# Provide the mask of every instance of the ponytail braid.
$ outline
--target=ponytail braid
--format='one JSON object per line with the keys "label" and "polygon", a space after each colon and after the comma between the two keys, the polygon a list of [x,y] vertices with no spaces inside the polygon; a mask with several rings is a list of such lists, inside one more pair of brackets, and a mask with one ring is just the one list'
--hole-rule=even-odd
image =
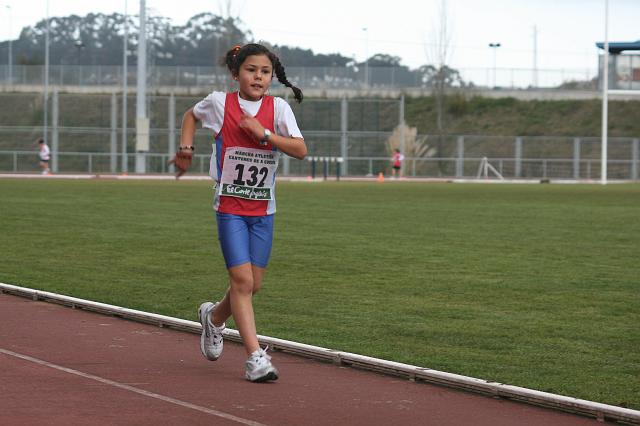
{"label": "ponytail braid", "polygon": [[278,81],[287,87],[291,88],[294,93],[294,96],[298,103],[302,103],[303,98],[302,90],[297,87],[292,85],[287,79],[284,67],[281,63],[279,59],[275,54],[271,53],[270,58],[274,67],[274,70]]}

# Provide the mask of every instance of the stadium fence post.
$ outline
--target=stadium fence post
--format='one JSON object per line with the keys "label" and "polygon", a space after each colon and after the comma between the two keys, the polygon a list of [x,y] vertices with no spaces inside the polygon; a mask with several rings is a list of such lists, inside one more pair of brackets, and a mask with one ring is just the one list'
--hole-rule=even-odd
{"label": "stadium fence post", "polygon": [[403,154],[406,152],[405,133],[405,99],[404,94],[402,94],[399,101],[399,118],[400,140],[400,149]]}
{"label": "stadium fence post", "polygon": [[348,103],[345,95],[341,100],[341,137],[340,141],[341,147],[341,158],[345,159],[344,174],[348,174],[347,160],[348,158]]}
{"label": "stadium fence post", "polygon": [[521,177],[521,171],[522,149],[522,137],[516,137],[515,146],[515,164],[514,177],[518,178]]}
{"label": "stadium fence post", "polygon": [[[172,91],[168,100],[168,122],[169,126],[168,143],[168,156],[171,160],[175,155],[176,143],[176,133],[175,100],[175,95]],[[175,168],[173,164],[168,167],[169,174],[175,173]],[[163,170],[164,168],[164,161],[163,163]]]}
{"label": "stadium fence post", "polygon": [[581,146],[581,142],[580,138],[574,138],[573,145],[573,176],[576,180],[580,178],[580,160],[581,152],[580,154]]}
{"label": "stadium fence post", "polygon": [[323,157],[323,180],[327,180],[328,175],[329,171],[329,157]]}
{"label": "stadium fence post", "polygon": [[464,154],[464,136],[458,136],[457,141],[457,148],[456,171],[456,177],[460,178],[463,176]]}
{"label": "stadium fence post", "polygon": [[640,161],[639,156],[639,149],[640,139],[636,138],[632,140],[632,153],[631,160],[632,158],[631,169],[631,179],[638,180],[638,166]]}
{"label": "stadium fence post", "polygon": [[288,155],[284,155],[282,158],[283,167],[282,170],[282,175],[285,176],[289,176],[290,174],[290,158]]}
{"label": "stadium fence post", "polygon": [[110,172],[115,174],[117,170],[117,104],[117,97],[115,92],[112,92],[111,97],[110,104],[111,108],[110,147]]}
{"label": "stadium fence post", "polygon": [[51,171],[56,174],[59,170],[59,131],[58,127],[59,117],[59,94],[57,89],[54,89],[51,102],[52,102],[51,129]]}

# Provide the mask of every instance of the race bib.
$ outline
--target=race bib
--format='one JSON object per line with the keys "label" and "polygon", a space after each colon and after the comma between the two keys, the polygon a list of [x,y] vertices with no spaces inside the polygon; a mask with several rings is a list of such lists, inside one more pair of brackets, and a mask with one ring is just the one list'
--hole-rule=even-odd
{"label": "race bib", "polygon": [[231,147],[225,150],[222,174],[220,181],[220,195],[231,196],[251,200],[273,200],[273,188],[279,156],[279,152],[251,148]]}

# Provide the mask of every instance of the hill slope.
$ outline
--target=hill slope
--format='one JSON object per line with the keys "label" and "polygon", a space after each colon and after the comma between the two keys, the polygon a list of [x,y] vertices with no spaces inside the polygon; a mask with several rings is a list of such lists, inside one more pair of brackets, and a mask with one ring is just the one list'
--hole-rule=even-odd
{"label": "hill slope", "polygon": [[[538,100],[526,101],[509,98],[494,99],[478,97],[466,98],[462,95],[451,95],[446,100],[445,134],[510,136],[601,136],[601,100],[554,100],[544,101]],[[640,101],[609,101],[609,135],[613,137],[640,137]],[[437,134],[435,100],[431,97],[407,99],[405,115],[408,125],[417,127],[420,134]]]}

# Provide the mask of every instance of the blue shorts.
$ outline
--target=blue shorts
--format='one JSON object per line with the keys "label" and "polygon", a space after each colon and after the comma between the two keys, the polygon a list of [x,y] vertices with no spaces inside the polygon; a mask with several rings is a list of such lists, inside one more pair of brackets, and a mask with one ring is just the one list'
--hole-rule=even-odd
{"label": "blue shorts", "polygon": [[263,268],[267,266],[271,254],[274,220],[274,215],[258,216],[243,216],[216,212],[218,231],[218,236],[227,268],[247,263]]}

